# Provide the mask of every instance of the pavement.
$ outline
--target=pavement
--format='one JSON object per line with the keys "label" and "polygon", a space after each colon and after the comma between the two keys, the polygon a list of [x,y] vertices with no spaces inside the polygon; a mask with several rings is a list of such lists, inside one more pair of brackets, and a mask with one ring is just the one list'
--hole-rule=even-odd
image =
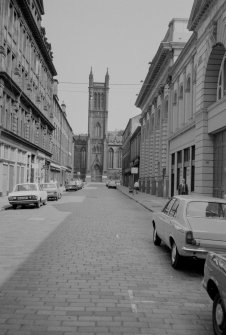
{"label": "pavement", "polygon": [[[129,192],[129,188],[125,186],[119,185],[117,187],[118,190],[144,207],[145,208],[152,212],[159,211],[161,210],[168,200],[167,198],[158,197],[156,196],[140,192],[139,190],[137,194],[135,193],[137,192],[131,193]],[[0,197],[0,211],[6,209],[10,207],[7,196],[2,196],[4,197]]]}
{"label": "pavement", "polygon": [[134,193],[130,193],[128,187],[120,185],[118,185],[117,188],[120,191],[130,198],[132,199],[144,207],[152,212],[160,211],[165,205],[168,200],[168,198],[159,197],[145,193],[138,191],[138,193],[137,194],[134,190]]}

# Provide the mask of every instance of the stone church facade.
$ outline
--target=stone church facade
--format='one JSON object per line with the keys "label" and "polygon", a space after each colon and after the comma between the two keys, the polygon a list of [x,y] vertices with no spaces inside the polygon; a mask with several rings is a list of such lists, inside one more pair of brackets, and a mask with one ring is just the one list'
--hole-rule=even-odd
{"label": "stone church facade", "polygon": [[[109,74],[107,69],[104,82],[95,82],[94,80],[92,68],[89,75],[89,88],[88,111],[88,135],[82,135],[74,136],[74,178],[80,177],[88,182],[104,182],[109,178],[116,179],[120,179],[121,171],[122,152],[121,148],[122,144],[122,136],[120,131],[108,131],[108,110],[109,88]],[[86,169],[83,168],[85,164]]]}

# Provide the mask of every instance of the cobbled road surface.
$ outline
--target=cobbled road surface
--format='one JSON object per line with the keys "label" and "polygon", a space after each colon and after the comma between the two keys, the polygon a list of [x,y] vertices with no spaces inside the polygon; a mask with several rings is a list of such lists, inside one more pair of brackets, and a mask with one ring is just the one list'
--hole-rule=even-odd
{"label": "cobbled road surface", "polygon": [[90,184],[81,191],[65,193],[60,201],[49,201],[47,205],[40,208],[11,209],[1,212],[0,223],[0,335],[71,335],[118,334],[129,335],[133,334],[174,335],[212,335],[211,312],[212,304],[201,284],[203,273],[203,263],[186,261],[181,269],[177,271],[171,268],[169,250],[164,246],[154,247],[152,239],[151,213],[117,190],[107,188],[101,184]]}

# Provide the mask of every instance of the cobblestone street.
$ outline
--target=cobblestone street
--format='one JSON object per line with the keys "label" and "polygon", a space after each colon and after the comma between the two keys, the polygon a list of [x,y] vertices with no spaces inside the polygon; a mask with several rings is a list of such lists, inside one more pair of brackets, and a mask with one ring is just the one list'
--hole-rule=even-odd
{"label": "cobblestone street", "polygon": [[211,302],[201,285],[203,270],[203,264],[187,261],[180,271],[173,270],[170,264],[170,255],[168,249],[163,246],[155,247],[152,240],[151,212],[117,190],[109,190],[104,185],[93,184],[80,191],[65,193],[59,202],[49,201],[47,206],[36,209],[1,210],[0,226],[5,238],[5,246],[1,246],[5,253],[0,260],[1,283],[0,294],[0,335],[28,335],[121,334],[125,335],[138,334],[213,335],[211,321]]}

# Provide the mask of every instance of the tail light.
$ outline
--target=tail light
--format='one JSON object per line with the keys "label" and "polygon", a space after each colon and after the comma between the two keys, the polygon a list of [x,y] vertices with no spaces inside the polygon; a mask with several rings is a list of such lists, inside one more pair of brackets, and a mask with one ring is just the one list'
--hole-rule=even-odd
{"label": "tail light", "polygon": [[194,239],[193,232],[191,231],[187,231],[186,234],[186,242],[187,244],[196,245],[197,243],[198,242]]}

